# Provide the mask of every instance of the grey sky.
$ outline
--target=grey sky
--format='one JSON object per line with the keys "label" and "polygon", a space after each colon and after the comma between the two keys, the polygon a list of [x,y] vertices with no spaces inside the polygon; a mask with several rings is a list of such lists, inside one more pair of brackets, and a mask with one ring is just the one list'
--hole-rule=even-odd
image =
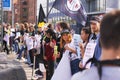
{"label": "grey sky", "polygon": [[45,13],[46,16],[46,12],[47,0],[37,0],[37,15],[38,17],[40,3],[42,4],[43,9]]}

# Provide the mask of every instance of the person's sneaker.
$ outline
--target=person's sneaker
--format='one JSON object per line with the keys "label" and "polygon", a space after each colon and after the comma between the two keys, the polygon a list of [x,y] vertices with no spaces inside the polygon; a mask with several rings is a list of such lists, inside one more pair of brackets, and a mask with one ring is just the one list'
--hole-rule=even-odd
{"label": "person's sneaker", "polygon": [[36,70],[35,68],[36,72],[35,70],[35,75],[39,78],[43,78],[43,74],[42,73],[39,69],[38,67]]}
{"label": "person's sneaker", "polygon": [[23,63],[24,62],[21,58],[19,61],[19,62]]}
{"label": "person's sneaker", "polygon": [[39,78],[42,78],[44,76],[37,74],[35,75]]}
{"label": "person's sneaker", "polygon": [[30,65],[29,63],[29,67],[33,67],[33,66],[32,62]]}
{"label": "person's sneaker", "polygon": [[22,57],[21,59],[25,62],[28,61],[26,59]]}
{"label": "person's sneaker", "polygon": [[21,61],[20,60],[19,58],[17,58],[13,60],[17,61]]}
{"label": "person's sneaker", "polygon": [[32,75],[32,80],[37,80],[38,78],[38,76],[34,75],[33,77]]}
{"label": "person's sneaker", "polygon": [[23,63],[30,65],[32,63],[30,63],[26,61],[26,62]]}

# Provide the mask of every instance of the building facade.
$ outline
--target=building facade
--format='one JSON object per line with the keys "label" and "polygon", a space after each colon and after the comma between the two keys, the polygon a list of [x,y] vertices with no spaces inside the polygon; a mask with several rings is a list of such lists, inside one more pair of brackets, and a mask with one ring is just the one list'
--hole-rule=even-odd
{"label": "building facade", "polygon": [[[82,3],[89,17],[89,14],[90,16],[95,14],[106,13],[106,12],[111,10],[112,9],[119,9],[120,7],[119,3],[120,5],[120,0],[80,0]],[[48,13],[50,11],[48,18],[49,22],[56,23],[58,21],[64,21],[68,22],[71,26],[74,26],[72,27],[76,29],[74,29],[78,34],[79,32],[77,31],[81,31],[77,28],[79,27],[80,29],[81,25],[79,23],[75,23],[77,22],[75,21],[69,17],[65,15],[59,11],[54,8],[52,8],[51,12],[50,10],[55,0],[48,0]],[[87,19],[89,20],[90,18]]]}
{"label": "building facade", "polygon": [[[37,5],[37,0],[17,0],[12,4],[14,4],[14,8],[11,9],[14,10],[14,20],[15,24],[16,22],[21,23],[27,22],[32,23],[36,23],[36,18],[37,10],[36,3]],[[11,23],[12,21],[12,11],[5,11],[4,14],[4,18],[5,16],[4,21],[7,22]]]}
{"label": "building facade", "polygon": [[[80,0],[85,8],[85,9],[88,14],[92,12],[105,12],[111,9],[119,9],[120,7],[119,3],[120,5],[120,0]],[[54,8],[53,8],[50,13],[49,16],[49,21],[53,21],[54,23],[54,21],[65,20],[71,20],[71,18],[67,17],[62,13]],[[49,11],[52,6],[55,0],[47,0],[50,1],[47,3],[49,3],[48,5]]]}
{"label": "building facade", "polygon": [[105,12],[109,11],[113,9],[119,9],[120,7],[119,3],[120,5],[120,0],[81,0],[83,3],[86,9],[87,13],[94,12]]}

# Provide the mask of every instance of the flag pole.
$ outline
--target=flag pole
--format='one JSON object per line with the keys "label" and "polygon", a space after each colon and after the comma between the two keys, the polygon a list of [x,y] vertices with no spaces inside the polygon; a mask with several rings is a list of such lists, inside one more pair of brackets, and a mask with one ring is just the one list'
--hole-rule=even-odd
{"label": "flag pole", "polygon": [[47,0],[47,7],[46,12],[47,14],[46,18],[46,22],[48,22],[48,16],[49,4],[49,0]]}
{"label": "flag pole", "polygon": [[[48,11],[47,12],[47,16],[46,17],[48,21],[48,17],[55,4],[57,2],[55,1],[54,1],[52,6],[49,11]],[[47,0],[47,10],[48,10],[49,7],[48,8],[49,3],[48,5],[49,1],[48,3],[49,0]]]}
{"label": "flag pole", "polygon": [[14,4],[13,0],[12,1],[12,27],[14,27],[14,16],[15,18],[14,13]]}
{"label": "flag pole", "polygon": [[[15,15],[14,10],[14,2],[15,1],[11,0],[12,2],[11,1],[12,7],[12,28],[14,28],[14,19]],[[11,54],[12,52],[12,43],[10,46]],[[11,43],[11,38],[10,41]],[[10,28],[10,30],[11,30],[11,29]]]}

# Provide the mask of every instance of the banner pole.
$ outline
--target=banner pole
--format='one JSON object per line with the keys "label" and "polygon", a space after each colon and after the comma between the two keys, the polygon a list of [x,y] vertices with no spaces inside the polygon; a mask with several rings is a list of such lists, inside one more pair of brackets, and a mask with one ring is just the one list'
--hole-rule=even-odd
{"label": "banner pole", "polygon": [[[52,6],[48,12],[47,11],[47,16],[46,17],[48,21],[48,16],[52,9],[53,9],[54,5],[56,2],[57,1],[54,1]],[[47,10],[49,7],[48,8],[49,5],[49,0],[47,0]]]}

